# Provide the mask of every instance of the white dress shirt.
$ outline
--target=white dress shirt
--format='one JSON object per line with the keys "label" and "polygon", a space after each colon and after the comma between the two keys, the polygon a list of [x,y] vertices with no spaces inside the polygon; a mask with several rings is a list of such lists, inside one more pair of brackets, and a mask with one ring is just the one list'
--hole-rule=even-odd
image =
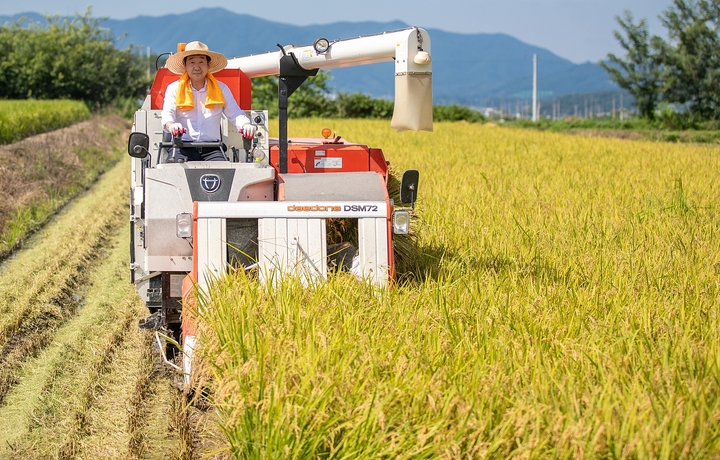
{"label": "white dress shirt", "polygon": [[188,130],[182,137],[184,141],[207,142],[216,142],[221,139],[220,126],[221,113],[225,113],[226,117],[239,129],[246,123],[250,122],[249,118],[236,102],[229,87],[222,82],[218,81],[223,95],[225,105],[221,107],[206,108],[204,104],[207,93],[207,79],[204,86],[201,90],[195,89],[190,81],[187,83],[191,86],[194,102],[194,108],[189,110],[181,110],[176,107],[176,97],[179,85],[179,80],[169,84],[166,90],[161,117],[162,125],[164,129],[168,122],[179,122]]}

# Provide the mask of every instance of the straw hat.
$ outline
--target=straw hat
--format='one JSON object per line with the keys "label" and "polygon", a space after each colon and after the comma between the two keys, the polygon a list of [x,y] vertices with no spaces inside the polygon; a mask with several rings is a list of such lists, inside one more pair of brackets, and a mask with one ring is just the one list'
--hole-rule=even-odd
{"label": "straw hat", "polygon": [[223,69],[226,67],[228,62],[224,55],[216,52],[210,51],[206,44],[198,41],[188,42],[184,51],[171,55],[166,62],[166,67],[172,72],[176,74],[183,74],[185,71],[184,58],[191,55],[204,55],[210,57],[209,68],[208,72],[214,73]]}

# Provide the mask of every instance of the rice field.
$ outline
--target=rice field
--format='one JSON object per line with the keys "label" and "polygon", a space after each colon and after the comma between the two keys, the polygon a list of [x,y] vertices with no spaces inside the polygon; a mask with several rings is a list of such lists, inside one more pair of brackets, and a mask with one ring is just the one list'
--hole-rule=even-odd
{"label": "rice field", "polygon": [[86,105],[81,101],[61,100],[0,100],[0,145],[14,142],[29,136],[62,128],[89,118],[90,112]]}
{"label": "rice field", "polygon": [[210,396],[217,409],[228,452],[238,458],[720,458],[720,349],[719,345],[720,231],[720,148],[711,146],[593,138],[463,123],[435,123],[435,133],[394,133],[385,121],[300,120],[290,122],[290,136],[316,136],[325,125],[349,140],[381,148],[396,170],[419,169],[418,243],[421,256],[390,291],[378,291],[343,273],[309,289],[292,280],[269,290],[240,272],[216,285],[212,301],[201,317],[204,371]]}

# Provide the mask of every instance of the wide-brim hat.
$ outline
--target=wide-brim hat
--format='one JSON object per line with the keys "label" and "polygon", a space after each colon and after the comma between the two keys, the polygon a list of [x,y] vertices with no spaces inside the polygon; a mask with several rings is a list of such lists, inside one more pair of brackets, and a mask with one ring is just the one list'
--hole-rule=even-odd
{"label": "wide-brim hat", "polygon": [[195,55],[207,55],[210,59],[208,72],[214,73],[225,68],[228,62],[226,57],[220,53],[210,51],[207,45],[198,41],[194,41],[187,43],[184,51],[171,55],[166,62],[166,67],[172,72],[176,74],[183,74],[185,71],[184,59],[188,56]]}

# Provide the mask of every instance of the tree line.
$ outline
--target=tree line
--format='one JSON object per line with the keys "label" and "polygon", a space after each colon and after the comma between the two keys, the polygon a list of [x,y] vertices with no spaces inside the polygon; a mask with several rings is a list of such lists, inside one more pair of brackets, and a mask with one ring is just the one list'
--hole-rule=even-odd
{"label": "tree line", "polygon": [[[73,18],[47,17],[45,23],[27,23],[23,19],[0,26],[0,48],[5,51],[0,63],[0,99],[70,99],[83,101],[92,109],[110,106],[127,107],[147,94],[151,82],[147,75],[148,61],[142,54],[142,49],[131,45],[120,50],[112,32],[99,26],[101,19],[92,18],[90,7],[84,13]],[[298,89],[289,100],[289,115],[295,117],[392,118],[393,101],[375,98],[362,94],[333,93],[330,83],[330,73],[321,71]],[[253,107],[268,109],[271,115],[277,115],[277,77],[261,77],[253,80]],[[434,106],[435,121],[450,120],[481,121],[484,117],[477,111],[460,105]]]}
{"label": "tree line", "polygon": [[89,7],[85,14],[72,18],[46,17],[47,23],[25,23],[23,19],[0,26],[0,47],[3,51],[3,57],[0,61],[0,99],[70,99],[83,101],[92,109],[114,103],[122,98],[135,98],[145,95],[148,85],[145,62],[133,46],[122,50],[116,47],[116,40],[109,30],[100,28],[98,19],[91,18]]}
{"label": "tree line", "polygon": [[[320,70],[316,76],[310,77],[288,100],[288,116],[292,118],[307,117],[392,119],[394,102],[386,99],[376,98],[360,93],[333,93],[330,85],[331,73]],[[270,117],[277,116],[278,112],[277,102],[278,86],[278,78],[270,76],[253,79],[253,99],[252,106],[269,110]],[[451,105],[433,105],[433,121],[457,121],[480,122],[485,120],[484,116],[478,111],[465,106],[455,104]]]}
{"label": "tree line", "polygon": [[640,117],[652,120],[659,114],[667,118],[669,112],[695,121],[720,120],[720,0],[673,0],[672,4],[659,16],[660,20],[667,32],[667,38],[651,36],[646,18],[636,23],[631,11],[626,10],[622,17],[616,18],[620,28],[613,33],[626,54],[621,57],[611,54],[599,64],[608,71],[610,78],[634,97]]}

